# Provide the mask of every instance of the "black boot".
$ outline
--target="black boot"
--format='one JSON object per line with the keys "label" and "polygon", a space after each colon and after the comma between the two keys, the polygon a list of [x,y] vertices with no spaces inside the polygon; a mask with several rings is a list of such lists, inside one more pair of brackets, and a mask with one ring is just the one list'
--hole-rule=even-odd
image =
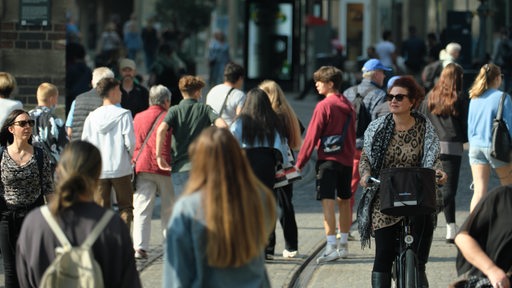
{"label": "black boot", "polygon": [[415,237],[415,243],[421,244],[417,246],[418,268],[419,272],[418,279],[419,288],[429,288],[429,285],[426,273],[426,264],[428,261],[431,246],[433,239],[433,233],[435,220],[436,219],[432,218],[436,216],[426,216],[423,223],[415,222],[418,224],[421,224],[416,227],[421,227],[420,234]]}
{"label": "black boot", "polygon": [[420,288],[429,288],[429,285],[427,277],[425,270],[421,270],[420,268],[419,273],[418,281],[419,287]]}
{"label": "black boot", "polygon": [[391,286],[391,275],[390,273],[378,272],[372,272],[371,280],[372,286],[372,288],[390,288]]}

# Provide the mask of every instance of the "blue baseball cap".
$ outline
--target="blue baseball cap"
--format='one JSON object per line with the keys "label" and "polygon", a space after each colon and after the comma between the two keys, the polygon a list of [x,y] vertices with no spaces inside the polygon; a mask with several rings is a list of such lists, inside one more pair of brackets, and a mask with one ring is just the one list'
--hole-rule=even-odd
{"label": "blue baseball cap", "polygon": [[383,65],[381,61],[378,59],[371,59],[367,61],[366,61],[362,69],[362,71],[363,73],[377,70],[390,71],[392,71],[392,69]]}

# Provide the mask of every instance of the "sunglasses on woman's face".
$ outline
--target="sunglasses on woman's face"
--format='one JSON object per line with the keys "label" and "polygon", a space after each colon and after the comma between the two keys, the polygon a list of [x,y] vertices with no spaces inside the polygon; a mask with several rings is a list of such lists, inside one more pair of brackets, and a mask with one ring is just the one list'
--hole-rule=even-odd
{"label": "sunglasses on woman's face", "polygon": [[27,125],[27,124],[31,127],[33,127],[35,125],[35,121],[33,120],[21,120],[19,121],[13,122],[13,125],[16,125],[20,127],[26,127]]}
{"label": "sunglasses on woman's face", "polygon": [[387,94],[386,96],[386,100],[391,102],[393,99],[394,97],[397,101],[401,102],[404,98],[404,97],[408,97],[407,96],[406,94],[394,94],[396,95],[391,94]]}

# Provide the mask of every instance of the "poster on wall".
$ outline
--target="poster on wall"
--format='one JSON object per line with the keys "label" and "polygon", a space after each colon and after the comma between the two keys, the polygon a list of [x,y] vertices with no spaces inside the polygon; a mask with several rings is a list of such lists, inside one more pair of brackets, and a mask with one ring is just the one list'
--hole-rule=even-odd
{"label": "poster on wall", "polygon": [[20,23],[22,26],[35,25],[44,26],[48,26],[50,22],[50,17],[51,5],[50,0],[20,0]]}

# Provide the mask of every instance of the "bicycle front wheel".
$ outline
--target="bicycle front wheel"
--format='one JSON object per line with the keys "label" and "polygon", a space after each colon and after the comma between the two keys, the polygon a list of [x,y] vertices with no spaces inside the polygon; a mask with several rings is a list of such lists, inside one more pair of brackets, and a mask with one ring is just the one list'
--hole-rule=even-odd
{"label": "bicycle front wheel", "polygon": [[405,264],[404,262],[405,270],[405,287],[408,288],[414,288],[418,286],[417,284],[418,276],[417,269],[416,256],[412,249],[408,249],[405,254]]}

